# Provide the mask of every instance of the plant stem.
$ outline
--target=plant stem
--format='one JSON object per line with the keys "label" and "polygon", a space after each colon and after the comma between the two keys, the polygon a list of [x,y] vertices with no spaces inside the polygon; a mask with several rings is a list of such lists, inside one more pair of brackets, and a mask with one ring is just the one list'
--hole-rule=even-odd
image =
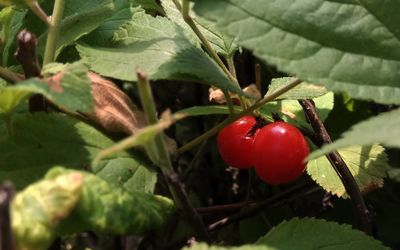
{"label": "plant stem", "polygon": [[245,115],[252,113],[255,110],[261,107],[267,103],[274,100],[274,99],[293,88],[302,82],[297,78],[291,82],[291,83],[269,95],[264,98],[247,109],[246,109],[239,113],[235,113],[235,114],[230,116],[226,119],[214,127],[177,150],[177,154],[181,154],[186,151],[189,150],[198,144],[214,135],[220,131],[223,128],[229,124]]}
{"label": "plant stem", "polygon": [[[156,161],[160,163],[160,167],[163,174],[167,181],[169,189],[177,207],[179,209],[183,212],[185,217],[190,221],[200,239],[210,242],[210,238],[201,218],[192,205],[183,186],[178,176],[173,167],[164,139],[163,135],[157,135],[154,140],[154,146],[155,154],[160,158]],[[138,70],[137,73],[139,93],[142,105],[146,115],[149,125],[157,123],[158,121],[154,99],[152,94],[151,87],[146,74],[142,71]]]}
{"label": "plant stem", "polygon": [[50,19],[40,6],[38,2],[37,1],[33,1],[33,2],[29,4],[30,9],[43,21],[49,26],[51,25]]}
{"label": "plant stem", "polygon": [[[352,201],[355,213],[358,219],[359,228],[368,234],[372,234],[373,222],[362,195],[360,190],[353,176],[348,167],[338,152],[335,151],[330,153],[326,156],[334,169],[340,178],[346,190]],[[312,100],[299,100],[307,117],[316,134],[316,142],[317,146],[321,147],[325,144],[331,143],[331,139],[325,127],[318,114],[314,104]]]}
{"label": "plant stem", "polygon": [[18,74],[17,74],[10,70],[6,68],[0,66],[0,77],[2,78],[8,82],[15,83],[24,79],[25,78]]}
{"label": "plant stem", "polygon": [[178,5],[176,1],[174,1],[174,2],[178,9],[181,9],[182,15],[185,22],[189,25],[196,35],[198,37],[208,53],[212,58],[220,67],[232,82],[232,83],[240,88],[240,86],[236,78],[231,73],[214,50],[206,38],[199,29],[194,21],[191,17],[189,13],[190,7],[189,1],[187,0],[183,0],[182,2],[182,6]]}
{"label": "plant stem", "polygon": [[65,0],[55,0],[52,16],[51,20],[51,24],[48,31],[45,50],[44,54],[44,58],[43,65],[45,65],[49,63],[54,62],[57,47],[58,39],[61,27],[61,23],[63,15],[64,10]]}

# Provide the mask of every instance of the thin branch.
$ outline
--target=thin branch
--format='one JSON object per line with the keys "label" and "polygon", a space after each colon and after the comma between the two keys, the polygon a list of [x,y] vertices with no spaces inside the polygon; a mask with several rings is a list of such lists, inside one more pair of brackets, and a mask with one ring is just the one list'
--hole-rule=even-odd
{"label": "thin branch", "polygon": [[[326,155],[326,156],[334,169],[340,178],[346,190],[352,201],[355,213],[358,218],[358,227],[363,231],[368,234],[372,234],[373,226],[373,222],[369,211],[364,201],[363,197],[357,184],[347,165],[346,164],[343,159],[337,151],[335,151]],[[307,117],[317,136],[315,141],[316,145],[320,147],[325,144],[331,143],[331,139],[325,127],[318,114],[314,104],[312,100],[302,100],[298,102],[300,102]]]}
{"label": "thin branch", "polygon": [[32,1],[28,4],[30,8],[43,22],[45,22],[49,27],[51,24],[50,19],[40,6],[38,2],[36,1]]}
{"label": "thin branch", "polygon": [[177,151],[178,154],[182,154],[184,152],[189,150],[203,141],[209,138],[219,132],[223,128],[241,117],[249,114],[265,105],[267,103],[274,100],[274,99],[293,88],[302,82],[301,80],[296,78],[291,83],[267,96],[247,109],[246,109],[239,113],[235,113],[235,114],[230,116],[222,122],[217,125],[203,134],[193,140],[180,148]]}
{"label": "thin branch", "polygon": [[261,93],[262,90],[262,85],[261,87],[262,82],[261,67],[262,66],[258,63],[256,64],[255,65],[255,84],[257,88]]}
{"label": "thin branch", "polygon": [[[184,187],[173,167],[163,136],[157,135],[154,140],[154,151],[158,158],[157,160],[160,164],[161,170],[167,182],[168,186],[176,205],[183,213],[186,219],[191,223],[195,230],[199,239],[204,240],[210,243],[211,241],[202,219],[192,205]],[[139,92],[141,98],[141,102],[147,118],[149,125],[157,123],[158,119],[156,111],[155,104],[151,88],[147,75],[142,71],[138,69],[137,73]]]}
{"label": "thin branch", "polygon": [[[244,204],[243,208],[247,208],[232,216],[221,219],[213,223],[208,226],[208,230],[212,231],[222,227],[252,216],[268,208],[279,206],[314,192],[322,189],[313,185],[308,184],[304,185],[305,184],[300,184],[278,194],[274,196],[261,202],[255,204],[250,202],[248,207]],[[240,206],[241,204],[237,204]]]}
{"label": "thin branch", "polygon": [[203,207],[196,208],[197,212],[202,213],[223,213],[231,211],[240,210],[244,208],[245,207],[251,207],[257,204],[257,202],[251,201],[244,201],[246,202],[232,203],[233,204],[217,205],[213,206]]}

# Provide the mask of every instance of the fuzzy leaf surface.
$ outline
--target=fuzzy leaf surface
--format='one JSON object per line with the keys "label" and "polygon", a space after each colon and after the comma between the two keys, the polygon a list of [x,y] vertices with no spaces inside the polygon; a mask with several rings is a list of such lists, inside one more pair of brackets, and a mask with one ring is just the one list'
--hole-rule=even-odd
{"label": "fuzzy leaf surface", "polygon": [[[89,33],[94,30],[113,14],[114,8],[114,4],[112,0],[89,0],[85,1],[75,0],[70,0],[65,5],[61,27],[60,35],[56,47],[57,49],[56,54],[58,55],[65,46],[73,44],[76,41],[81,37]],[[39,20],[34,14],[30,13],[25,23],[28,30],[35,33],[38,37],[38,52],[43,55],[47,36],[47,31],[46,27],[41,20]],[[41,3],[42,8],[48,13],[52,12],[54,1],[50,0],[46,0]]]}
{"label": "fuzzy leaf surface", "polygon": [[142,12],[138,12],[133,15],[133,20],[117,33],[117,46],[112,48],[98,47],[92,47],[80,44],[77,48],[82,58],[90,65],[91,69],[102,75],[128,81],[137,81],[135,70],[139,68],[143,70],[148,74],[150,79],[168,79],[175,80],[192,81],[209,84],[238,93],[243,93],[240,89],[234,86],[219,68],[201,49],[194,46],[186,37],[182,28],[168,19],[163,17],[153,17]]}
{"label": "fuzzy leaf surface", "polygon": [[[203,18],[194,16],[194,20],[200,31],[206,38],[209,42],[214,50],[219,54],[227,58],[233,56],[236,51],[237,51],[238,47],[234,40],[234,38],[220,32],[215,25],[215,23],[209,21]],[[167,17],[183,28],[189,39],[194,42],[194,44],[198,45],[202,42],[200,40],[193,31],[190,27],[184,20],[180,11],[176,7],[173,1],[167,0],[162,0],[161,3],[166,13]],[[190,15],[192,16],[195,14],[191,11]]]}
{"label": "fuzzy leaf surface", "polygon": [[230,0],[215,1],[211,0],[196,1],[194,9],[197,14],[216,22],[218,27],[229,34],[237,37],[238,44],[253,51],[254,55],[269,63],[277,65],[278,69],[297,76],[301,79],[314,83],[323,84],[330,90],[337,92],[345,92],[355,98],[365,99],[387,104],[400,104],[400,41],[399,16],[395,10],[400,9],[400,2],[396,0],[387,0],[383,6],[381,1],[370,0],[350,1],[339,1],[317,0],[311,3],[306,0],[271,1],[257,0],[252,1]]}

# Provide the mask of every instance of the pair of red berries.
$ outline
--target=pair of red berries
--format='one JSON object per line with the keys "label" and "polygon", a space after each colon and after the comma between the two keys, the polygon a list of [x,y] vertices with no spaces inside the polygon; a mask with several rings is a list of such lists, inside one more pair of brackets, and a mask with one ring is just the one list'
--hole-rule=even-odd
{"label": "pair of red berries", "polygon": [[303,160],[309,155],[309,148],[306,140],[300,131],[295,127],[285,122],[279,121],[269,124],[260,128],[259,124],[255,118],[251,116],[244,116],[222,129],[219,133],[217,139],[217,143],[220,154],[223,160],[231,166],[240,169],[250,168],[254,166],[257,174],[264,182],[274,185],[283,184],[296,179],[302,174],[305,168],[306,164]]}

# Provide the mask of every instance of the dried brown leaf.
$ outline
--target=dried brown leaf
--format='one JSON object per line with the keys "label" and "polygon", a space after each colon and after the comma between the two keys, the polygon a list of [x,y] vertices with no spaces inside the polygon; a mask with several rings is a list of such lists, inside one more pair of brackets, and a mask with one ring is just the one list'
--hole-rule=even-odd
{"label": "dried brown leaf", "polygon": [[137,107],[124,92],[123,92],[112,82],[90,71],[87,76],[91,79],[94,108],[93,112],[84,114],[92,121],[100,125],[109,132],[123,132],[129,134],[135,134],[138,130],[146,125],[146,119],[144,113],[137,108]]}

